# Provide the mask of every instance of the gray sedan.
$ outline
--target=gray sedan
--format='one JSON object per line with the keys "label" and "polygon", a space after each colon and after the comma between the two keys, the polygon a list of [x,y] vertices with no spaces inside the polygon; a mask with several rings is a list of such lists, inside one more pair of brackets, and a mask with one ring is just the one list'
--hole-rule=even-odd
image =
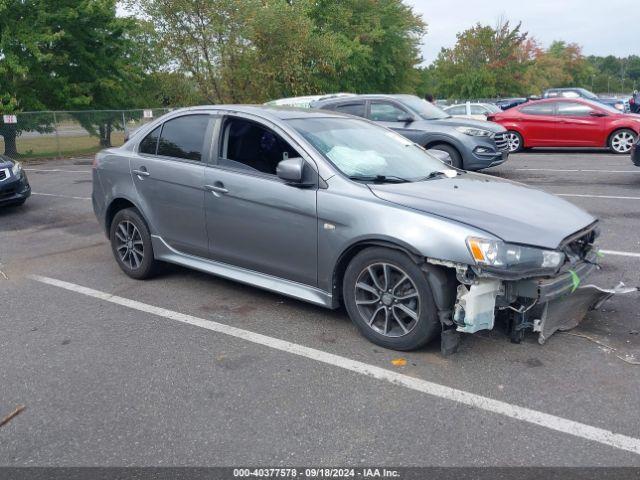
{"label": "gray sedan", "polygon": [[443,339],[457,338],[457,333],[493,329],[496,312],[510,312],[512,338],[518,340],[526,327],[537,329],[542,340],[557,328],[560,317],[535,311],[564,303],[582,279],[595,268],[596,218],[557,197],[515,183],[451,168],[405,137],[368,121],[330,112],[244,106],[215,106],[177,110],[138,130],[125,145],[98,153],[93,172],[93,206],[98,219],[110,239],[115,260],[126,274],[139,280],[152,276],[161,262],[174,263],[266,289],[329,308],[344,306],[354,323],[370,341],[389,348],[403,350],[416,349],[441,333]]}

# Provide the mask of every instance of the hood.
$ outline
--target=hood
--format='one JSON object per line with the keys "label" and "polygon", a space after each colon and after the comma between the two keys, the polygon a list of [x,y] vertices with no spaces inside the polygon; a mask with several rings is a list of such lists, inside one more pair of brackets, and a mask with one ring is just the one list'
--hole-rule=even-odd
{"label": "hood", "polygon": [[567,237],[595,222],[596,218],[570,203],[550,194],[517,183],[480,174],[464,173],[453,178],[438,177],[434,179],[421,182],[394,184],[373,184],[369,185],[374,195],[381,199],[427,213],[451,219],[483,230],[509,242],[554,249]]}
{"label": "hood", "polygon": [[502,126],[493,122],[456,117],[442,119],[425,121],[430,125],[434,124],[453,127],[454,128],[460,126],[478,128],[488,130],[494,133],[499,133],[507,130]]}

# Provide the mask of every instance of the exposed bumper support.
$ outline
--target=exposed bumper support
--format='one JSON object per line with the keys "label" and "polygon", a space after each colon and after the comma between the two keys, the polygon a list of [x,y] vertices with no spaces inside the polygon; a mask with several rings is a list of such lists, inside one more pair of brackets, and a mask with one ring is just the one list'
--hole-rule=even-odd
{"label": "exposed bumper support", "polygon": [[627,287],[621,283],[613,289],[603,289],[593,285],[589,285],[578,288],[570,295],[554,299],[545,303],[540,320],[535,320],[533,330],[540,333],[538,340],[541,345],[556,331],[565,331],[576,327],[589,311],[598,308],[607,300],[616,294],[624,294],[638,291],[638,287]]}

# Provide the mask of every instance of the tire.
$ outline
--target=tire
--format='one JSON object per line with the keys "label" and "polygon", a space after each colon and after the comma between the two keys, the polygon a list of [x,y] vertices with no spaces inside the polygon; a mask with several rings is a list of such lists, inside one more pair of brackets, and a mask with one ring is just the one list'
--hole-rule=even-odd
{"label": "tire", "polygon": [[508,143],[509,153],[516,153],[525,150],[523,137],[518,132],[514,131],[507,131],[507,139]]}
{"label": "tire", "polygon": [[621,129],[612,133],[609,138],[608,146],[611,151],[616,154],[626,154],[630,153],[632,147],[635,142],[637,135],[633,130],[627,129]]}
{"label": "tire", "polygon": [[146,223],[136,208],[127,208],[117,212],[112,221],[110,231],[110,238],[113,254],[120,267],[129,277],[140,280],[150,278],[155,273],[158,263],[155,259],[149,230]]}
{"label": "tire", "polygon": [[379,247],[372,247],[364,250],[356,255],[348,265],[343,280],[343,298],[346,309],[352,321],[364,336],[372,342],[386,348],[403,351],[414,350],[424,345],[438,335],[441,329],[431,289],[425,276],[418,266],[401,251]]}
{"label": "tire", "polygon": [[451,159],[451,165],[456,168],[462,169],[463,165],[462,158],[458,150],[454,147],[450,145],[446,144],[437,144],[428,148],[441,151],[448,153]]}

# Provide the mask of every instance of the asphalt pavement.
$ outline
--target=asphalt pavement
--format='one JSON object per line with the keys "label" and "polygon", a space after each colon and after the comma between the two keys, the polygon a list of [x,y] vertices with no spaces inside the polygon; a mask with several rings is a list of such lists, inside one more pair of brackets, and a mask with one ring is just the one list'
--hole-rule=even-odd
{"label": "asphalt pavement", "polygon": [[[0,428],[0,465],[25,466],[310,465],[487,466],[640,466],[640,295],[613,298],[570,333],[558,333],[541,346],[532,332],[520,345],[509,343],[502,324],[492,331],[464,337],[458,354],[442,358],[437,341],[416,352],[400,353],[377,347],[359,335],[343,310],[330,311],[264,291],[178,267],[167,266],[157,278],[142,282],[129,279],[119,270],[91,209],[91,159],[75,159],[26,165],[34,193],[24,206],[0,211],[0,419],[22,404],[27,408]],[[555,193],[601,218],[602,269],[590,279],[597,286],[640,285],[640,172],[627,157],[599,151],[534,151],[512,156],[506,164],[486,172]]]}

